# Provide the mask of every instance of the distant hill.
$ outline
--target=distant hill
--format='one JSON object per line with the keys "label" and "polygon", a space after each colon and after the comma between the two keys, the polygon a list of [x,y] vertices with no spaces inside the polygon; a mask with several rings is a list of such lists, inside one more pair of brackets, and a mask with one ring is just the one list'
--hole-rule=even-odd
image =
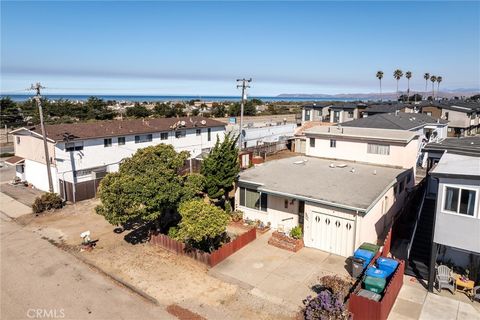
{"label": "distant hill", "polygon": [[[303,98],[316,99],[314,98],[325,99],[331,98],[334,99],[348,99],[371,100],[376,100],[381,98],[380,93],[362,93],[340,94],[304,94],[300,93],[294,94],[284,94],[277,95],[277,97],[282,98]],[[480,93],[480,89],[465,89],[455,89],[440,91],[440,93],[435,92],[435,96],[449,98],[465,96],[463,97],[469,97]],[[384,100],[396,100],[397,96],[397,92],[386,92],[381,95]],[[401,91],[400,94],[406,94],[406,92]],[[410,95],[417,93],[412,91]],[[422,95],[424,92],[417,92]],[[429,91],[429,95],[431,94]]]}

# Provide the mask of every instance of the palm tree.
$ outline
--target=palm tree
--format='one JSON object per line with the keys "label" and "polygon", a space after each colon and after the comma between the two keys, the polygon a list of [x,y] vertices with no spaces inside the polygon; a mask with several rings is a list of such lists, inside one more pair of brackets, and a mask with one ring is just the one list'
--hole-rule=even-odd
{"label": "palm tree", "polygon": [[430,80],[432,83],[432,100],[435,100],[434,93],[434,83],[435,83],[437,79],[436,76],[432,75],[430,78]]}
{"label": "palm tree", "polygon": [[380,86],[380,99],[382,102],[382,88],[381,81],[383,77],[384,74],[383,71],[377,71],[376,76],[379,80]]}
{"label": "palm tree", "polygon": [[424,76],[425,81],[426,79],[425,94],[425,99],[427,95],[427,89],[428,81],[430,77],[430,74],[429,73],[425,73]]}
{"label": "palm tree", "polygon": [[439,88],[440,82],[442,82],[443,78],[442,80],[442,76],[437,76],[436,80],[437,82],[437,95],[440,93]]}
{"label": "palm tree", "polygon": [[393,75],[397,82],[397,99],[398,97],[398,92],[399,94],[398,86],[400,78],[404,75],[403,74],[402,70],[398,69],[396,70],[395,70]]}
{"label": "palm tree", "polygon": [[410,85],[409,87],[410,78],[412,77],[412,73],[411,71],[407,71],[405,74],[405,75],[407,79],[407,102],[409,99]]}

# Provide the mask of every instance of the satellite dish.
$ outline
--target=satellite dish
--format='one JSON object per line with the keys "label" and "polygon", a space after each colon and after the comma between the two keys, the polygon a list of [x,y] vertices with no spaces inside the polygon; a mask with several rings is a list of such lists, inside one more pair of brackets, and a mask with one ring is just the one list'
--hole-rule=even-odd
{"label": "satellite dish", "polygon": [[206,121],[205,120],[201,120],[201,124],[204,125],[206,125]]}
{"label": "satellite dish", "polygon": [[184,125],[185,127],[186,123],[185,121],[181,121],[180,123],[183,127]]}

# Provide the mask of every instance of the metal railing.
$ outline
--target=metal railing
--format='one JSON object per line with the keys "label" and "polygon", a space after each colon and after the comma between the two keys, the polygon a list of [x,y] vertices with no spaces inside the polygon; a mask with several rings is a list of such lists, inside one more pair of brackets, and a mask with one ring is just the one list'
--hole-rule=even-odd
{"label": "metal railing", "polygon": [[426,183],[426,184],[423,191],[421,203],[418,210],[414,227],[409,244],[408,243],[407,254],[407,259],[409,259],[412,245],[413,243],[417,227],[423,207],[426,194],[428,187],[428,183]]}

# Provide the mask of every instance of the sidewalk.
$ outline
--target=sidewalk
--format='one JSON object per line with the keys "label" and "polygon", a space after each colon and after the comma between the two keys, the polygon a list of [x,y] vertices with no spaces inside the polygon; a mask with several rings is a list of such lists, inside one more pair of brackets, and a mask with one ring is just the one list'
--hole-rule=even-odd
{"label": "sidewalk", "polygon": [[15,219],[21,216],[32,213],[32,209],[24,204],[21,203],[7,195],[1,192],[0,193],[0,199],[1,209],[0,211],[9,217]]}
{"label": "sidewalk", "polygon": [[459,293],[455,296],[449,296],[449,292],[445,295],[439,295],[435,289],[433,293],[429,292],[416,281],[410,281],[411,277],[405,275],[404,283],[390,314],[388,319],[397,320],[395,319],[415,320],[419,319],[424,320],[461,320],[465,319],[474,320],[480,320],[480,304],[477,302],[471,302]]}

